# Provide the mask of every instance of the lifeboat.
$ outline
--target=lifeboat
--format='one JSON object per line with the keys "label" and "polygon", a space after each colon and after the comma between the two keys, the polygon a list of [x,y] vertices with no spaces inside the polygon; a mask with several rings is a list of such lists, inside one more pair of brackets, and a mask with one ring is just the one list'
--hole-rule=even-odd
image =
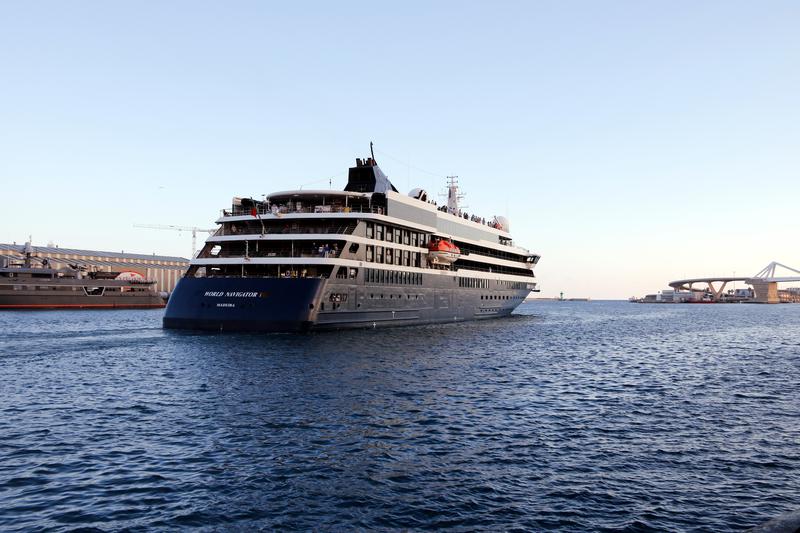
{"label": "lifeboat", "polygon": [[461,256],[461,252],[459,248],[449,240],[439,239],[433,239],[428,244],[428,255],[429,261],[433,264],[442,264],[449,265],[456,261]]}

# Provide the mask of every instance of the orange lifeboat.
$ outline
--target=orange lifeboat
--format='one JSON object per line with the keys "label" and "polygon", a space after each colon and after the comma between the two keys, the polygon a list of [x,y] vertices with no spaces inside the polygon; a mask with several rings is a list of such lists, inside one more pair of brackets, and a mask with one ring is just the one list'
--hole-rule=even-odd
{"label": "orange lifeboat", "polygon": [[460,249],[449,240],[441,239],[433,239],[428,244],[428,253],[429,261],[433,264],[444,264],[449,265],[456,261],[461,255]]}

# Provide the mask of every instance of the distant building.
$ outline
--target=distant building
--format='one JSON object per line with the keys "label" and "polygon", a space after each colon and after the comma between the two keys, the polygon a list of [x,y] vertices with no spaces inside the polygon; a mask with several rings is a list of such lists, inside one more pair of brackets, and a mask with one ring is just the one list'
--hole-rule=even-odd
{"label": "distant building", "polygon": [[667,289],[655,294],[649,294],[644,297],[642,301],[646,303],[682,303],[696,301],[702,298],[702,293],[696,293],[688,291],[676,291]]}
{"label": "distant building", "polygon": [[800,303],[800,287],[790,287],[778,291],[779,299],[781,303]]}
{"label": "distant building", "polygon": [[[181,257],[164,256],[62,248],[50,246],[33,246],[33,257],[42,259],[47,258],[51,268],[59,268],[77,264],[84,267],[90,271],[136,271],[148,279],[157,281],[156,291],[172,292],[177,282],[189,265],[189,260]],[[24,253],[25,244],[6,244],[0,243],[0,255],[11,260],[18,260],[22,258]]]}

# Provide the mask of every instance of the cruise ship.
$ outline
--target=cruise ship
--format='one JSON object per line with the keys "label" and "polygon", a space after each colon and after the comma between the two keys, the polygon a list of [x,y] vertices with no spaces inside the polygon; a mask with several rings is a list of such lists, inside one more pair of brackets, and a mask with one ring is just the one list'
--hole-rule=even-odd
{"label": "cruise ship", "polygon": [[414,189],[407,195],[399,193],[376,163],[374,154],[350,167],[345,190],[294,190],[273,193],[261,200],[236,197],[216,221],[219,229],[209,238],[171,294],[163,321],[164,328],[195,329],[222,331],[299,331],[350,328],[364,328],[454,322],[508,316],[538,286],[533,271],[540,256],[513,243],[506,217],[488,219],[464,212],[458,203],[462,197],[456,177],[448,177],[446,205],[438,206],[423,189]]}

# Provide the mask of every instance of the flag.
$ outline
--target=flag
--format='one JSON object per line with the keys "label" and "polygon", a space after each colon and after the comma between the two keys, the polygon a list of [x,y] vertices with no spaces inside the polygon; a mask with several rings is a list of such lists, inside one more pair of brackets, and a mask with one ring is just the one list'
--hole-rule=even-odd
{"label": "flag", "polygon": [[251,208],[251,215],[258,219],[261,225],[262,230],[261,235],[263,236],[266,232],[263,220],[259,217],[258,211],[255,205]]}

